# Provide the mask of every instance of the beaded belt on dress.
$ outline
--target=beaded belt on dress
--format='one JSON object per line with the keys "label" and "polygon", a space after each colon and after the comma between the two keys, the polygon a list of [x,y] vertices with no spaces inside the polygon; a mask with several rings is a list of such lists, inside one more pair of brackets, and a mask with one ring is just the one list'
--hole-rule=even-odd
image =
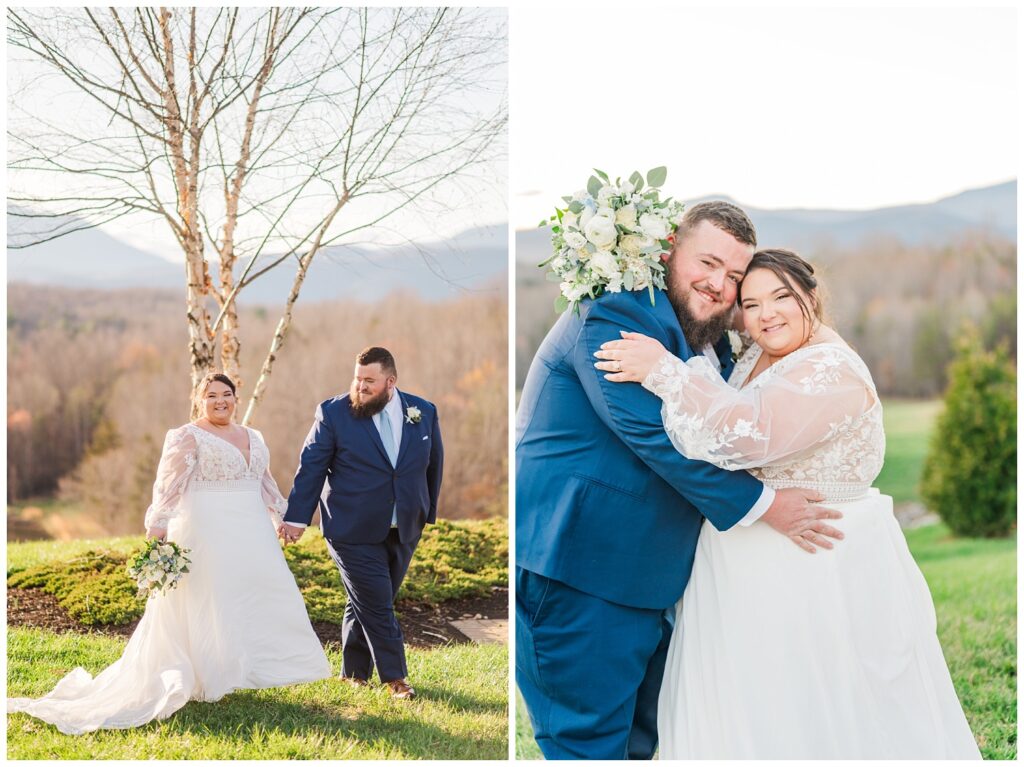
{"label": "beaded belt on dress", "polygon": [[835,503],[859,500],[869,495],[871,488],[870,484],[858,483],[804,482],[789,479],[785,480],[760,478],[764,484],[775,489],[780,489],[796,487],[809,490],[814,490],[822,494],[825,498],[824,503]]}
{"label": "beaded belt on dress", "polygon": [[191,486],[193,490],[202,491],[228,491],[259,490],[261,483],[259,479],[249,478],[241,478],[243,479],[225,480],[202,480],[196,479],[192,481]]}

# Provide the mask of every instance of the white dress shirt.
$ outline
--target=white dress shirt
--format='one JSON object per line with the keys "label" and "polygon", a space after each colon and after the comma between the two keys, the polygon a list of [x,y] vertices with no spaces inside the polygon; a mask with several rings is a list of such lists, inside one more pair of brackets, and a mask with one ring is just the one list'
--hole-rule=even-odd
{"label": "white dress shirt", "polygon": [[[745,527],[749,526],[759,519],[770,507],[774,501],[775,497],[775,490],[764,484],[761,496],[748,512],[738,523],[740,526]],[[703,349],[704,356],[708,358],[712,365],[717,370],[721,373],[721,365],[717,354],[712,345],[710,344]]]}

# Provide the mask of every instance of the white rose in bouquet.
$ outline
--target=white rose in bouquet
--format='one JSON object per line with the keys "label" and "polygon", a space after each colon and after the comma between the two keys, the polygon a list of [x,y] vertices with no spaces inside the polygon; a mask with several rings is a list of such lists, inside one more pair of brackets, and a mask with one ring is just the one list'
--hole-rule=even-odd
{"label": "white rose in bouquet", "polygon": [[616,211],[615,216],[615,223],[626,228],[632,229],[637,226],[637,212],[636,208],[633,204],[629,204]]}
{"label": "white rose in bouquet", "polygon": [[602,250],[598,250],[592,257],[590,263],[591,268],[600,276],[609,279],[621,276],[616,258],[610,251]]}
{"label": "white rose in bouquet", "polygon": [[605,185],[600,190],[597,197],[597,201],[599,205],[608,205],[611,198],[616,196],[617,191],[615,187],[609,185]]}
{"label": "white rose in bouquet", "polygon": [[599,249],[605,249],[615,244],[618,234],[615,225],[614,217],[611,217],[605,214],[596,214],[584,225],[584,233],[587,239]]}
{"label": "white rose in bouquet", "polygon": [[664,239],[669,233],[669,226],[667,221],[660,216],[652,213],[645,213],[639,217],[639,224],[642,231],[647,235],[656,239]]}

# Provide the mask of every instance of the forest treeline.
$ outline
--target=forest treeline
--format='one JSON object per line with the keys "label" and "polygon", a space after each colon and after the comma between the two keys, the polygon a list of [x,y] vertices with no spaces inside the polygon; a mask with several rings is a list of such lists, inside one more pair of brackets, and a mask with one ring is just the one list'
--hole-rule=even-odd
{"label": "forest treeline", "polygon": [[[954,355],[955,341],[967,322],[978,328],[987,349],[1004,343],[1016,359],[1016,243],[978,231],[942,245],[907,246],[895,240],[875,240],[853,249],[832,249],[816,254],[804,254],[814,265],[825,287],[826,303],[835,327],[861,355],[871,370],[880,394],[901,397],[932,397],[943,393],[947,384],[947,368]],[[516,385],[520,388],[537,347],[556,318],[552,304],[559,290],[556,284],[545,281],[544,270],[518,262],[516,298]]]}
{"label": "forest treeline", "polygon": [[[190,379],[181,298],[173,292],[77,290],[14,284],[8,286],[8,502],[56,495],[84,510],[111,534],[138,532],[147,507],[165,431],[188,420]],[[396,294],[379,303],[323,303],[298,306],[289,340],[280,353],[268,390],[252,424],[262,432],[272,454],[271,471],[287,496],[317,403],[349,389],[356,352],[370,344],[388,347],[395,355],[399,372],[398,387],[437,403],[446,453],[440,516],[453,519],[507,515],[507,300],[502,290],[467,295],[444,303],[428,303],[412,295]],[[240,394],[243,407],[278,319],[277,311],[243,306],[242,388]]]}

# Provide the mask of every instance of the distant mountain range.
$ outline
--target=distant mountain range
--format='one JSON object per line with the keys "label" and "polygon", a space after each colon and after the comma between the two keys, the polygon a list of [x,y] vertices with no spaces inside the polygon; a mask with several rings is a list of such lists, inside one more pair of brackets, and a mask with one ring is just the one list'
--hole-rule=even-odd
{"label": "distant mountain range", "polygon": [[[308,302],[346,298],[373,301],[395,291],[407,291],[427,300],[443,300],[469,290],[505,290],[508,265],[508,230],[505,224],[470,229],[446,240],[383,248],[336,246],[327,248],[314,259],[302,288],[302,301]],[[184,290],[184,266],[129,245],[99,229],[87,229],[26,249],[7,250],[7,281],[85,288],[126,288],[135,287]],[[282,305],[294,280],[294,266],[286,262],[254,281],[240,294],[240,302],[251,304]],[[7,216],[9,244],[24,228],[25,219]]]}
{"label": "distant mountain range", "polygon": [[[852,211],[817,209],[761,209],[739,203],[750,216],[757,230],[759,245],[763,247],[787,247],[813,258],[827,258],[831,250],[855,247],[880,238],[895,239],[909,245],[943,242],[971,230],[985,230],[1016,242],[1017,182],[1013,181],[967,191],[930,203],[889,207],[863,211]],[[546,228],[516,231],[517,262],[537,264],[547,258],[550,248],[550,237]],[[730,199],[723,195],[710,195],[687,201],[687,206],[708,199]]]}

